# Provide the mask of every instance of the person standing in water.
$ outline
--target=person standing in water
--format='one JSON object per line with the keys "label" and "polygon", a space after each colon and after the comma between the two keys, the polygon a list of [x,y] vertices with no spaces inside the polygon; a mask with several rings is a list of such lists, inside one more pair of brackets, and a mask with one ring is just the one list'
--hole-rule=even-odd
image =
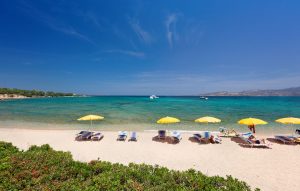
{"label": "person standing in water", "polygon": [[254,133],[256,132],[255,129],[255,125],[253,123],[252,125],[248,125],[249,130]]}

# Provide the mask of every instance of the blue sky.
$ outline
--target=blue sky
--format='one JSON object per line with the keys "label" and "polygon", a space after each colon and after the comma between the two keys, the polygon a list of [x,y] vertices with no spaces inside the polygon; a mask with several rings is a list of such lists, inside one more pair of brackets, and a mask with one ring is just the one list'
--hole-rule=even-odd
{"label": "blue sky", "polygon": [[0,8],[0,86],[27,89],[35,89],[105,95],[146,95],[150,94],[167,95],[196,95],[201,93],[226,90],[235,91],[254,89],[273,89],[296,86],[300,86],[300,24],[300,5],[299,1],[263,0],[240,1],[236,0],[202,1],[152,0],[144,1],[136,0],[102,1],[90,0],[84,1],[74,0],[70,1],[58,0],[1,0]]}

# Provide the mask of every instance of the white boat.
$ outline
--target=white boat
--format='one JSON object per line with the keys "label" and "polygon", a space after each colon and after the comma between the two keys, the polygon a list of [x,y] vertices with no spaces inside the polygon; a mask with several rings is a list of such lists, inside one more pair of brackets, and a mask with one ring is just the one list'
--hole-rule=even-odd
{"label": "white boat", "polygon": [[201,96],[200,99],[203,99],[208,100],[208,97]]}
{"label": "white boat", "polygon": [[155,95],[152,95],[148,98],[153,99],[158,99],[159,97]]}

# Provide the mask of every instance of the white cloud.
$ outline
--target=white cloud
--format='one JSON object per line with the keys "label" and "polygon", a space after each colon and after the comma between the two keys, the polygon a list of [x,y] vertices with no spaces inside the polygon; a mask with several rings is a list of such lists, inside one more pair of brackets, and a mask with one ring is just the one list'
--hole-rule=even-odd
{"label": "white cloud", "polygon": [[100,24],[99,20],[96,15],[92,12],[87,12],[86,15],[83,16],[85,16],[100,30],[102,30],[103,27],[102,24]]}
{"label": "white cloud", "polygon": [[54,24],[56,23],[51,22],[47,22],[48,26],[52,29],[63,33],[67,35],[73,36],[77,38],[85,41],[90,43],[94,45],[97,45],[92,41],[88,38],[88,37],[77,31],[72,27],[70,26],[61,26]]}
{"label": "white cloud", "polygon": [[[294,87],[299,86],[300,79],[299,75],[295,74],[288,76],[280,76],[272,78],[255,78],[253,75],[244,77],[240,75],[231,76],[217,75],[182,73],[166,72],[158,71],[154,71],[152,72],[143,72],[130,77],[131,80],[126,82],[126,89],[116,89],[116,91],[132,93],[137,93],[145,95],[154,93],[160,95],[198,95],[204,93],[219,91],[239,91],[255,89],[278,89],[290,87]],[[116,86],[121,87],[120,83],[119,81],[115,84],[111,83],[112,87]]]}
{"label": "white cloud", "polygon": [[138,21],[131,19],[130,18],[129,23],[141,42],[148,44],[152,43],[153,41],[153,39],[149,32],[148,32],[141,27]]}
{"label": "white cloud", "polygon": [[112,50],[108,50],[104,52],[111,53],[119,53],[135,57],[141,58],[145,57],[145,53],[143,52],[128,50],[118,49],[114,49]]}
{"label": "white cloud", "polygon": [[90,43],[94,45],[96,45],[90,38],[74,29],[73,27],[64,23],[60,20],[59,21],[50,15],[38,9],[31,4],[27,1],[21,1],[23,5],[23,10],[25,11],[35,19],[36,19],[53,30],[64,33],[64,34],[72,36]]}
{"label": "white cloud", "polygon": [[173,42],[176,34],[176,29],[177,15],[175,14],[169,14],[167,17],[166,21],[165,22],[166,31],[166,35],[169,45],[172,49],[173,46]]}

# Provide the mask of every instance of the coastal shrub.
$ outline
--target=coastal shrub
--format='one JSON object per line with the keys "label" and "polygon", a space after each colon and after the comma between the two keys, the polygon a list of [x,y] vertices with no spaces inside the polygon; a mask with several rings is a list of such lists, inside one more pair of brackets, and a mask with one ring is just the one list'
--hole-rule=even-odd
{"label": "coastal shrub", "polygon": [[7,94],[10,96],[8,97],[13,97],[13,94],[20,95],[28,97],[45,97],[43,96],[50,97],[55,97],[67,96],[71,96],[75,95],[72,93],[68,93],[52,92],[49,91],[47,92],[35,90],[23,90],[12,88],[0,88],[0,94]]}
{"label": "coastal shrub", "polygon": [[252,189],[246,183],[229,176],[225,178],[217,176],[209,177],[198,171],[193,170],[181,171],[170,170],[163,167],[132,163],[127,166],[117,163],[113,164],[109,162],[99,161],[92,161],[89,163],[84,163],[72,160],[72,153],[53,150],[49,145],[35,146],[30,147],[27,151],[20,151],[10,143],[0,142],[0,190],[92,190],[147,190],[151,191],[178,190],[228,191],[239,191],[243,190],[247,191]]}

